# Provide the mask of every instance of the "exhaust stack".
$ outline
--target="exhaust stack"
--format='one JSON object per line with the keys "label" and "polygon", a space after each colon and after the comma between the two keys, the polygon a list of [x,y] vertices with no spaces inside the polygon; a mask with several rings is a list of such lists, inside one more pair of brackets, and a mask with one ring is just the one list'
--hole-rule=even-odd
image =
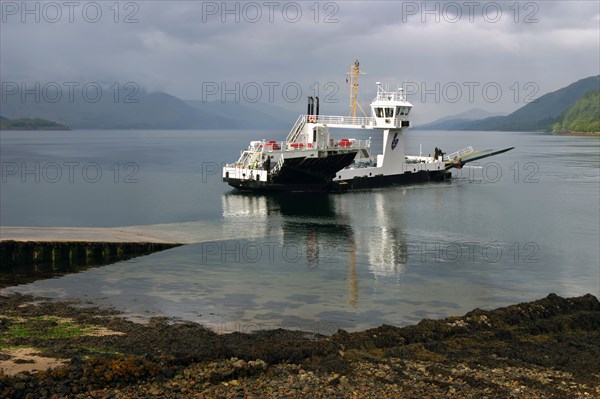
{"label": "exhaust stack", "polygon": [[309,115],[313,115],[314,109],[314,98],[311,96],[309,96],[308,99],[308,107],[307,114]]}

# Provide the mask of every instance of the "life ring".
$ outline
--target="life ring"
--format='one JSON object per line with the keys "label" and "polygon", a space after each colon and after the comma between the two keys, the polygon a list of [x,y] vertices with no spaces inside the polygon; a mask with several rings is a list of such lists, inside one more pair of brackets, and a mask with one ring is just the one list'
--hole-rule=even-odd
{"label": "life ring", "polygon": [[314,115],[310,115],[309,118],[309,122],[314,123],[316,121],[316,117]]}

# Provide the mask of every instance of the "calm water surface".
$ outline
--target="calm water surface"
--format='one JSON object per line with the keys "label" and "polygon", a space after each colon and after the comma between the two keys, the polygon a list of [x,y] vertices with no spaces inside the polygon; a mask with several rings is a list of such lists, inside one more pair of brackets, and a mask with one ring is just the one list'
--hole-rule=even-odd
{"label": "calm water surface", "polygon": [[233,161],[252,138],[283,138],[286,132],[206,131],[71,131],[67,132],[1,132],[2,183],[0,193],[0,224],[18,226],[113,226],[154,225],[154,229],[169,228],[210,239],[152,255],[57,278],[10,288],[6,290],[60,298],[84,299],[100,305],[113,306],[134,317],[167,316],[206,323],[220,331],[247,331],[259,328],[287,327],[327,333],[340,329],[357,330],[384,324],[411,324],[425,317],[457,316],[476,307],[492,308],[556,293],[566,296],[600,293],[600,150],[598,137],[564,137],[537,133],[409,131],[404,138],[409,153],[431,153],[436,145],[449,152],[471,145],[480,149],[516,146],[515,150],[454,173],[452,181],[332,195],[308,195],[300,194],[265,196],[239,194],[220,181],[220,163]]}

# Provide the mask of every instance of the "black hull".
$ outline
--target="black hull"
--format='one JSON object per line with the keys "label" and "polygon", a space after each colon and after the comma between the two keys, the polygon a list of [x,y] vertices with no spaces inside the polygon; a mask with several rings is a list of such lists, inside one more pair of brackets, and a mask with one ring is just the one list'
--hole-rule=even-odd
{"label": "black hull", "polygon": [[356,155],[357,151],[349,151],[342,153],[331,154],[325,157],[312,158],[306,157],[286,158],[283,166],[277,175],[273,177],[273,184],[277,185],[281,184],[304,185],[327,185],[334,177],[337,172],[351,164]]}
{"label": "black hull", "polygon": [[317,192],[327,192],[332,190],[332,180],[337,172],[351,164],[356,155],[357,150],[346,150],[333,153],[322,152],[324,156],[316,157],[295,157],[285,159],[280,171],[273,176],[269,181],[244,180],[235,178],[225,177],[223,180],[233,187],[246,191],[275,191],[279,192],[290,191]]}
{"label": "black hull", "polygon": [[391,175],[381,175],[369,177],[359,177],[352,179],[337,182],[338,185],[347,184],[347,190],[354,190],[376,188],[419,183],[436,181],[440,182],[451,178],[451,172],[439,170],[437,171],[424,171]]}
{"label": "black hull", "polygon": [[276,183],[257,181],[251,181],[231,178],[226,181],[229,185],[239,190],[248,192],[252,191],[259,192],[330,192],[331,190],[332,183],[312,184],[284,183]]}
{"label": "black hull", "polygon": [[305,184],[281,181],[277,183],[273,182],[252,181],[236,179],[227,179],[229,185],[237,189],[244,191],[277,192],[343,192],[355,190],[368,189],[404,185],[408,184],[447,180],[451,177],[451,173],[447,171],[425,171],[384,176],[362,177],[341,181],[333,181],[310,184]]}

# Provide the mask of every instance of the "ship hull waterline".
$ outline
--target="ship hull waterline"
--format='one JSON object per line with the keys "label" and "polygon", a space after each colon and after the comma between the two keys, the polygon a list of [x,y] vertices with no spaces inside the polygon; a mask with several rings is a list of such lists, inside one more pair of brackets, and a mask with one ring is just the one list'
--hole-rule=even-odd
{"label": "ship hull waterline", "polygon": [[378,175],[370,177],[356,177],[351,179],[308,184],[285,182],[287,181],[273,182],[269,182],[253,180],[246,180],[232,178],[224,179],[229,185],[241,191],[252,192],[343,192],[404,185],[417,183],[436,182],[442,182],[451,179],[451,172],[444,170],[437,170],[435,171],[425,171],[388,175]]}

